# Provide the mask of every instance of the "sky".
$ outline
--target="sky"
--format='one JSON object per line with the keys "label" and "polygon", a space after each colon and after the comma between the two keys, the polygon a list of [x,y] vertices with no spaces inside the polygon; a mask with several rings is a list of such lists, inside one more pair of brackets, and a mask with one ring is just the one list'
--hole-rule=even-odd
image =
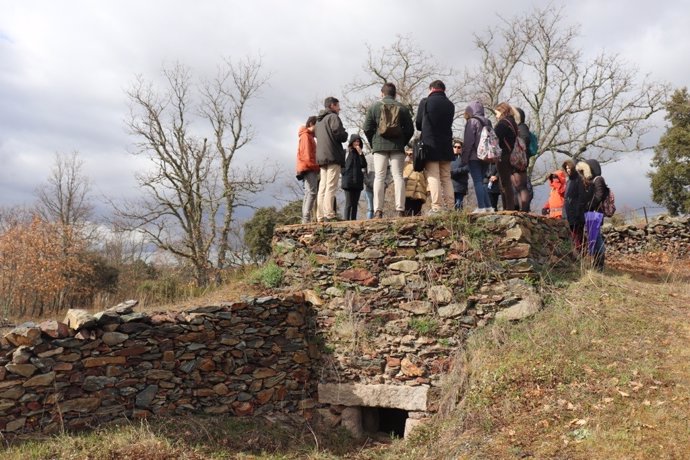
{"label": "sky", "polygon": [[[483,2],[427,0],[356,0],[337,2],[306,0],[297,3],[277,0],[232,1],[126,0],[77,1],[0,0],[0,206],[29,205],[35,201],[35,189],[47,180],[56,154],[78,151],[92,185],[97,212],[104,217],[110,213],[106,198],[117,200],[138,196],[135,174],[150,167],[143,157],[133,155],[135,141],[124,125],[129,112],[126,93],[138,74],[157,83],[163,67],[178,62],[188,66],[198,78],[212,77],[222,59],[260,56],[269,82],[249,108],[249,119],[256,133],[254,141],[239,153],[239,163],[280,164],[281,180],[272,188],[256,198],[256,205],[272,204],[286,182],[293,179],[298,126],[314,111],[315,102],[327,95],[341,96],[344,85],[361,75],[368,43],[374,50],[390,44],[403,33],[441,62],[457,69],[471,66],[479,59],[472,42],[473,33],[481,33],[501,19],[526,12],[531,6],[562,5],[557,1],[518,2],[503,0]],[[582,26],[577,44],[586,56],[605,52],[619,55],[643,74],[676,87],[686,86],[690,68],[690,41],[686,36],[690,2],[679,0],[659,0],[653,8],[641,0],[581,0],[562,3],[566,22]],[[608,184],[615,190],[618,210],[653,206],[647,173],[652,151],[627,153],[622,160],[603,168]],[[655,118],[657,128],[645,139],[653,146],[666,127],[662,116]],[[538,210],[545,196],[541,189],[532,207]]]}

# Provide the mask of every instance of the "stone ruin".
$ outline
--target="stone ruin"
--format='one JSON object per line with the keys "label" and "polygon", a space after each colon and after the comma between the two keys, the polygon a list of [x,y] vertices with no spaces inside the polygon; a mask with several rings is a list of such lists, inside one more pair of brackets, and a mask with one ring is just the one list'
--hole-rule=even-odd
{"label": "stone ruin", "polygon": [[496,319],[515,320],[529,316],[542,307],[535,281],[557,270],[570,268],[573,262],[566,223],[522,213],[501,213],[473,216],[451,213],[441,217],[393,219],[289,226],[275,230],[273,260],[284,270],[283,286],[267,296],[176,312],[136,313],[132,302],[92,315],[82,311],[70,311],[64,322],[24,323],[0,339],[0,432],[5,435],[87,428],[107,421],[192,413],[242,415],[259,415],[277,411],[296,413],[329,427],[344,426],[357,436],[377,432],[405,434],[438,410],[442,378],[452,365],[452,355],[472,330]]}
{"label": "stone ruin", "polygon": [[682,257],[690,255],[690,216],[676,217],[671,217],[667,215],[661,215],[644,225],[635,225],[629,224],[617,226],[605,224],[602,231],[606,241],[607,250],[620,254],[638,254],[653,251],[664,251]]}

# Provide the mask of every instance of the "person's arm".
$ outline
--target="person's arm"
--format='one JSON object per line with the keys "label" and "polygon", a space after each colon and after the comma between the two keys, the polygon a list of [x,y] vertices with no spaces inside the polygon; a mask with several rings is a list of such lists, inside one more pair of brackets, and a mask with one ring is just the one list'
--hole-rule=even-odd
{"label": "person's arm", "polygon": [[415,126],[418,131],[422,131],[423,123],[423,118],[425,110],[427,98],[423,98],[420,102],[417,110]]}
{"label": "person's arm", "polygon": [[374,136],[377,128],[377,118],[375,117],[374,108],[376,104],[372,104],[368,109],[366,115],[363,127],[363,131],[368,142],[370,146],[372,145]]}
{"label": "person's arm", "polygon": [[591,206],[592,209],[598,211],[602,203],[606,197],[607,187],[604,178],[599,176],[593,181],[594,191]]}
{"label": "person's arm", "polygon": [[475,124],[480,123],[472,118],[471,118],[466,121],[463,138],[462,159],[462,164],[468,164],[471,154],[473,148],[477,140],[475,132]]}
{"label": "person's arm", "polygon": [[339,116],[335,115],[330,117],[329,124],[330,129],[333,134],[333,139],[338,142],[342,143],[347,141],[348,137],[348,133],[345,130],[341,120],[340,120]]}

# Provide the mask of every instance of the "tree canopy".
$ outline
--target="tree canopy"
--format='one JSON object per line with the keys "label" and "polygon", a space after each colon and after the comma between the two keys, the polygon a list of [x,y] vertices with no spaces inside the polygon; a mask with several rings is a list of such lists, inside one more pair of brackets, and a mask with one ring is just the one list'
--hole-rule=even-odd
{"label": "tree canopy", "polygon": [[655,171],[649,173],[654,201],[666,207],[671,215],[686,214],[690,212],[690,96],[686,87],[675,91],[665,106],[667,113],[665,119],[671,123],[654,150],[654,156],[651,164]]}

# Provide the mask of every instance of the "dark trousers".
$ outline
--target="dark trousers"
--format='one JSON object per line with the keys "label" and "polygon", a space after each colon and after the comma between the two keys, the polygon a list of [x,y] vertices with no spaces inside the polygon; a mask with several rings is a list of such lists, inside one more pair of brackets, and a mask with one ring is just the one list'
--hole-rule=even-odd
{"label": "dark trousers", "polygon": [[405,215],[410,216],[417,216],[421,215],[421,208],[425,201],[421,199],[405,198]]}
{"label": "dark trousers", "polygon": [[502,194],[498,193],[490,193],[488,194],[491,205],[494,210],[498,210],[498,201]]}
{"label": "dark trousers", "polygon": [[347,190],[344,190],[345,194],[345,201],[344,220],[357,220],[357,215],[358,205],[361,193],[361,190],[356,190],[351,189]]}
{"label": "dark trousers", "polygon": [[510,155],[502,155],[497,165],[497,170],[499,178],[502,198],[503,209],[509,211],[515,210],[515,199],[514,188],[512,182],[513,167],[510,163]]}

